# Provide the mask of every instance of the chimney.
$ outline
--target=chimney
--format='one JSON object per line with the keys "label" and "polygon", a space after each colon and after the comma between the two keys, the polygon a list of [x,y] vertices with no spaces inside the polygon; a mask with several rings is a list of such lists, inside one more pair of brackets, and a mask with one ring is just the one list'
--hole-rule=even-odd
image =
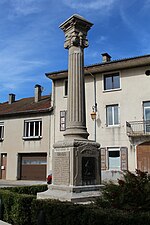
{"label": "chimney", "polygon": [[9,94],[9,102],[7,103],[12,104],[14,101],[15,103],[15,94],[11,94],[13,93]]}
{"label": "chimney", "polygon": [[111,60],[111,56],[107,53],[103,53],[101,54],[102,56],[102,61],[103,63],[108,62],[112,61]]}
{"label": "chimney", "polygon": [[35,99],[34,100],[36,103],[40,101],[41,99],[42,88],[41,85],[36,84],[35,87]]}

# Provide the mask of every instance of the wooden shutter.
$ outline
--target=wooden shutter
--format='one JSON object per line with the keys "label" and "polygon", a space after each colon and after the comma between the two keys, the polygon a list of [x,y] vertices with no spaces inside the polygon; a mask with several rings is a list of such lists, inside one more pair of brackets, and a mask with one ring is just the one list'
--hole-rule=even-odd
{"label": "wooden shutter", "polygon": [[107,169],[106,164],[106,148],[102,148],[100,149],[101,153],[101,170],[106,170]]}
{"label": "wooden shutter", "polygon": [[126,147],[122,147],[120,148],[120,152],[121,166],[121,170],[124,171],[128,170],[128,148]]}

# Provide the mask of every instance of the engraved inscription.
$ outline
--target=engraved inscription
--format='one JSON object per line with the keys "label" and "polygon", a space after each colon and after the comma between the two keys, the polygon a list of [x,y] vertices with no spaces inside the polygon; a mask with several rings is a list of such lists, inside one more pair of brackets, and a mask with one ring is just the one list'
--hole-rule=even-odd
{"label": "engraved inscription", "polygon": [[70,173],[70,152],[66,151],[64,152],[60,151],[62,152],[55,152],[54,155],[55,159],[54,166],[54,184],[57,185],[69,185],[70,179],[69,181]]}

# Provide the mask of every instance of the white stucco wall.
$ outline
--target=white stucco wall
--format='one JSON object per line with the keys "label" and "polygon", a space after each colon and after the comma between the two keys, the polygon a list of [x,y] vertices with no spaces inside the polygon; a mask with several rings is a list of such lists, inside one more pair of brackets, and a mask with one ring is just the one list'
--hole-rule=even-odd
{"label": "white stucco wall", "polygon": [[[145,66],[146,67],[137,67],[132,69],[120,70],[111,72],[119,72],[121,78],[120,80],[121,86],[120,90],[112,91],[107,91],[107,92],[103,90],[103,74],[96,74],[96,93],[97,107],[96,132],[96,139],[101,145],[101,147],[128,147],[128,170],[134,171],[136,167],[136,149],[132,146],[126,133],[126,121],[139,121],[143,120],[143,101],[150,101],[150,93],[149,89],[150,83],[150,78],[145,75],[145,71],[149,68]],[[64,95],[64,80],[55,80],[55,108],[54,112],[55,116],[55,131],[54,133],[55,137],[55,141],[63,140],[63,133],[60,129],[60,110],[67,110],[67,99]],[[86,104],[86,113],[87,127],[89,134],[89,139],[94,140],[95,122],[91,120],[90,115],[92,111],[92,107],[94,104],[94,78],[90,75],[86,75],[85,78]],[[106,105],[111,105],[113,104],[118,104],[120,113],[120,125],[117,127],[110,127],[112,128],[106,126]]]}
{"label": "white stucco wall", "polygon": [[[51,123],[51,119],[50,115],[46,115],[42,114],[44,115],[38,115],[29,117],[25,117],[7,118],[2,120],[0,120],[4,122],[4,139],[0,144],[0,152],[3,153],[7,153],[7,158],[6,179],[9,180],[16,180],[17,178],[18,157],[18,153],[47,153],[48,163],[48,168],[50,167],[51,161],[50,154],[49,154],[51,146],[50,140],[51,134],[50,136],[51,129],[50,131]],[[30,120],[32,119],[42,119],[42,138],[38,140],[23,140],[24,122],[24,120]]]}

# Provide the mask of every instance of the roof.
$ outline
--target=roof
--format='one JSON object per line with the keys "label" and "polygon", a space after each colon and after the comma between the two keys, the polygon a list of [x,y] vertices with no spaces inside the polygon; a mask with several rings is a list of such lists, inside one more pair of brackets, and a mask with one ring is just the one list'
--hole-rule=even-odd
{"label": "roof", "polygon": [[[108,62],[105,62],[94,64],[87,66],[84,67],[84,74],[87,75],[93,73],[91,74],[96,74],[100,73],[109,72],[116,70],[126,69],[135,67],[146,66],[146,65],[149,66],[150,64],[150,55],[142,55],[144,56],[139,56],[128,58],[121,59],[117,60],[113,60]],[[44,74],[49,78],[53,80],[66,78],[68,75],[68,70],[64,70],[60,71],[53,72],[47,73]]]}
{"label": "roof", "polygon": [[0,103],[0,117],[5,116],[9,116],[25,114],[41,113],[48,112],[52,110],[51,104],[51,100],[50,95],[46,95],[41,97],[41,101],[40,99],[39,102],[35,102],[34,99],[34,97],[25,98],[12,102],[14,103],[9,104],[8,102]]}

